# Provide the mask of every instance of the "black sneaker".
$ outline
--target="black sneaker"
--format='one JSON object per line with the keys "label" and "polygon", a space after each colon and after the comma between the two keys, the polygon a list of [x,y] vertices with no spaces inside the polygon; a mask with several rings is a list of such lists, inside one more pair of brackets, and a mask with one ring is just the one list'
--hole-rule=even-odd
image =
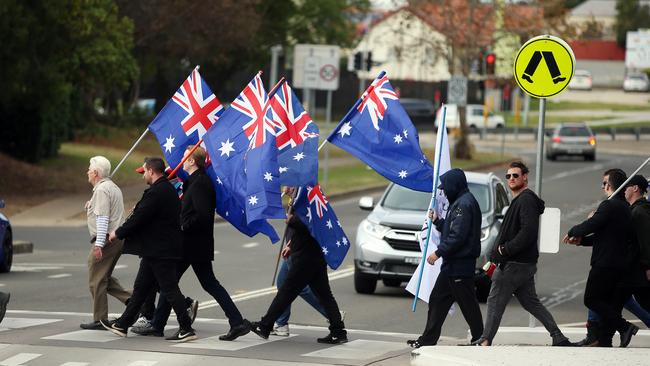
{"label": "black sneaker", "polygon": [[178,331],[171,336],[165,338],[166,340],[178,343],[185,342],[193,340],[198,339],[198,338],[195,333],[194,330],[190,329],[191,330],[185,330],[179,329]]}
{"label": "black sneaker", "polygon": [[219,336],[219,340],[229,341],[233,341],[237,338],[245,335],[249,333],[251,329],[251,324],[248,320],[244,319],[242,324],[231,328],[227,334]]}
{"label": "black sneaker", "polygon": [[191,302],[191,304],[187,309],[188,315],[191,320],[192,325],[197,317],[199,305],[199,301],[188,298]]}
{"label": "black sneaker", "polygon": [[339,344],[346,343],[348,342],[347,335],[346,333],[335,335],[332,332],[325,337],[323,338],[318,338],[317,341],[318,343],[333,344]]}
{"label": "black sneaker", "polygon": [[122,327],[118,325],[116,320],[110,321],[104,320],[100,320],[100,322],[105,329],[121,337],[126,337],[127,335],[127,329]]}
{"label": "black sneaker", "polygon": [[250,325],[250,331],[254,332],[256,334],[260,337],[267,340],[270,334],[270,330],[263,329],[263,328],[259,322],[252,322]]}
{"label": "black sneaker", "polygon": [[159,330],[155,328],[151,325],[149,324],[148,326],[136,327],[132,327],[131,330],[134,333],[139,335],[146,336],[162,337],[164,336],[163,331]]}
{"label": "black sneaker", "polygon": [[7,307],[7,305],[10,299],[10,293],[8,293],[0,292],[0,322],[4,319]]}

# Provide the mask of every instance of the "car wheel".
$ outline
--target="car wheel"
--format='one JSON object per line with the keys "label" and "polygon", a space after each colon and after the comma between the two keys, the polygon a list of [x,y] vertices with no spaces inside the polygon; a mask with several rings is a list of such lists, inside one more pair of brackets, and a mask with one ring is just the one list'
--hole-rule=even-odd
{"label": "car wheel", "polygon": [[595,157],[595,152],[594,154],[586,155],[584,156],[585,160],[590,161],[595,161],[596,155]]}
{"label": "car wheel", "polygon": [[498,129],[505,127],[502,125],[504,124],[499,123],[496,125],[497,130]]}
{"label": "car wheel", "polygon": [[555,155],[549,154],[547,155],[547,159],[551,161],[554,161],[558,158]]}
{"label": "car wheel", "polygon": [[375,292],[377,284],[377,280],[361,273],[355,269],[354,278],[354,284],[356,292],[362,294],[372,294]]}
{"label": "car wheel", "polygon": [[13,250],[12,235],[11,231],[7,230],[5,236],[3,243],[3,250],[4,254],[3,259],[0,263],[0,272],[5,273],[10,271],[11,269],[13,258]]}
{"label": "car wheel", "polygon": [[478,301],[482,303],[486,302],[489,295],[491,284],[491,279],[482,269],[478,270],[475,275],[475,282],[476,296]]}
{"label": "car wheel", "polygon": [[402,281],[398,279],[383,279],[382,281],[385,286],[390,287],[400,287]]}

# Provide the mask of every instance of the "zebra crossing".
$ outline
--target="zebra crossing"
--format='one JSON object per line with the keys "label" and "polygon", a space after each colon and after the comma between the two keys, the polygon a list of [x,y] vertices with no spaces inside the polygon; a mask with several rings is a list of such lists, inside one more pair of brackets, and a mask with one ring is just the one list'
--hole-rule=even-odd
{"label": "zebra crossing", "polygon": [[[118,337],[107,331],[78,329],[78,325],[84,314],[54,312],[50,318],[45,312],[34,312],[34,316],[24,311],[10,311],[0,326],[0,366],[86,366],[110,365],[115,366],[149,366],[214,364],[214,359],[222,357],[229,359],[228,364],[236,364],[231,360],[242,360],[242,365],[254,363],[258,366],[287,364],[293,362],[300,364],[327,365],[331,364],[355,366],[368,364],[384,358],[409,353],[405,340],[414,335],[349,330],[349,343],[335,346],[317,343],[315,339],[328,333],[327,328],[321,327],[292,325],[290,337],[270,337],[267,341],[251,333],[239,338],[235,342],[219,341],[218,336],[227,332],[228,324],[226,320],[197,318],[194,326],[199,336],[198,340],[185,343],[172,343],[158,337],[145,337],[131,333],[125,338]],[[172,333],[178,327],[173,323],[166,328],[166,333]]]}

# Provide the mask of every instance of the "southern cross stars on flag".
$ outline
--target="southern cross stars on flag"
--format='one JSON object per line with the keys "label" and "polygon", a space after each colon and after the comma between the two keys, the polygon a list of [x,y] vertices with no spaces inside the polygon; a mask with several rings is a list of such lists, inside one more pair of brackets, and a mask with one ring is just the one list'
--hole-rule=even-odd
{"label": "southern cross stars on flag", "polygon": [[[277,241],[277,234],[264,219],[273,218],[286,218],[281,202],[279,174],[274,124],[266,117],[267,97],[259,72],[222,115],[219,121],[205,136],[206,146],[213,162],[212,166],[221,185],[233,195],[232,199],[240,208],[248,226],[264,233]],[[233,215],[232,210],[228,210],[228,215]]]}
{"label": "southern cross stars on flag", "polygon": [[[192,144],[196,144],[211,126],[215,123],[219,116],[224,111],[220,102],[202,78],[196,67],[158,114],[148,127],[154,134],[159,142],[166,160],[172,169],[180,163],[187,146]],[[177,175],[186,179],[187,175],[181,168]]]}
{"label": "southern cross stars on flag", "polygon": [[433,171],[432,167],[420,149],[418,136],[415,128],[400,103],[385,73],[383,71],[372,83],[362,96],[341,121],[328,138],[328,141],[347,151],[367,164],[380,174],[389,180],[405,187],[420,191],[431,192]]}
{"label": "southern cross stars on flag", "polygon": [[301,220],[308,228],[311,234],[319,244],[325,259],[329,267],[333,269],[337,269],[343,261],[349,249],[350,243],[337,217],[322,190],[319,184],[313,186],[309,185],[299,189],[294,205],[295,212]]}
{"label": "southern cross stars on flag", "polygon": [[318,143],[319,129],[304,109],[294,92],[286,81],[282,81],[274,95],[269,102],[268,116],[276,128],[276,144],[279,150],[278,160],[281,184],[288,186],[303,186],[307,184],[315,184],[318,179]]}

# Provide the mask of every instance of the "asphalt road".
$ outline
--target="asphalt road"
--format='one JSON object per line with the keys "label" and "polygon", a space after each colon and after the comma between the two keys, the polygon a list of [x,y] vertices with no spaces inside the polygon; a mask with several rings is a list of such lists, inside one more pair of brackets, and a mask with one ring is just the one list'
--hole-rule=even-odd
{"label": "asphalt road", "polygon": [[[0,275],[0,289],[11,291],[12,297],[9,309],[13,311],[31,311],[76,313],[77,318],[65,322],[67,331],[75,330],[78,322],[88,320],[91,304],[87,287],[86,261],[89,247],[86,228],[34,228],[21,227],[15,229],[15,238],[28,240],[34,242],[34,253],[15,256],[13,272]],[[214,268],[217,277],[234,297],[245,318],[256,320],[265,312],[272,299],[271,280],[278,250],[264,237],[247,238],[225,224],[218,224],[215,229],[216,249]],[[354,290],[352,272],[353,254],[351,250],[341,268],[331,274],[336,278],[331,281],[333,292],[342,310],[346,311],[345,323],[348,328],[366,331],[358,334],[370,335],[379,332],[407,333],[395,336],[400,342],[410,334],[421,332],[425,322],[427,305],[421,301],[416,312],[410,312],[412,297],[402,288],[390,288],[379,284],[375,295],[359,295]],[[566,233],[569,227],[583,220],[603,197],[600,188],[602,172],[608,168],[619,167],[630,173],[644,160],[638,157],[599,154],[595,163],[576,160],[544,161],[542,198],[546,201],[547,207],[559,207],[562,212],[562,233]],[[558,254],[543,254],[540,259],[537,286],[538,293],[559,324],[583,323],[587,313],[581,302],[590,254],[590,249],[562,246]],[[202,291],[193,273],[187,272],[179,287],[185,294],[202,301],[199,318],[224,319],[223,311],[209,302],[210,296]],[[333,200],[332,204],[348,236],[353,239],[358,224],[368,214],[357,207],[358,197],[341,200]],[[291,324],[327,326],[325,319],[298,299],[293,308]],[[447,319],[442,333],[452,343],[461,340],[467,336],[467,325],[459,312]],[[121,258],[115,274],[126,288],[131,286],[137,271],[138,258],[126,255]],[[508,307],[501,326],[528,326],[528,316],[514,299]],[[533,146],[520,153],[532,169],[529,180],[535,181]],[[111,312],[121,312],[123,306],[111,298],[109,306]],[[9,341],[0,334],[0,343]],[[275,359],[269,355],[257,357]],[[281,232],[279,221],[275,227]]]}

